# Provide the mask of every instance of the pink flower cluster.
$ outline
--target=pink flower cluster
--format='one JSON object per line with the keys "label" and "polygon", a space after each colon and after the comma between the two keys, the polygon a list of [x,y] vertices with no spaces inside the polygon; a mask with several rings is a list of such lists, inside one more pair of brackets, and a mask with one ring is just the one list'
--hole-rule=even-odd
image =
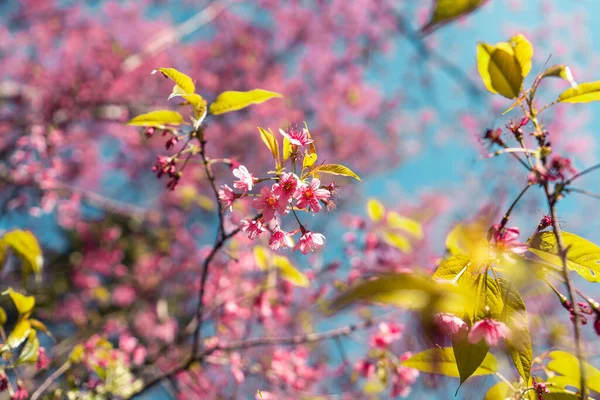
{"label": "pink flower cluster", "polygon": [[485,318],[474,323],[470,330],[465,322],[454,314],[436,314],[435,321],[439,330],[443,333],[452,336],[461,332],[468,332],[468,341],[474,344],[480,342],[483,338],[490,347],[497,346],[501,339],[505,339],[510,337],[510,331],[507,326],[503,323],[490,318]]}

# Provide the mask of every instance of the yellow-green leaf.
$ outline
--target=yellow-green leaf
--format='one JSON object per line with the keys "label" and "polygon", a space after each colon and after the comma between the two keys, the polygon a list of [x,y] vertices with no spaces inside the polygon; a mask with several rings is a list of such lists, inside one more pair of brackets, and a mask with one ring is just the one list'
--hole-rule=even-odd
{"label": "yellow-green leaf", "polygon": [[12,349],[19,347],[28,337],[31,330],[31,326],[28,320],[24,319],[17,322],[17,323],[8,337],[6,341],[6,346]]}
{"label": "yellow-green leaf", "polygon": [[[566,255],[568,268],[574,271],[587,280],[591,282],[600,282],[600,247],[574,234],[567,232],[562,232],[563,241],[565,246],[568,250]],[[547,262],[560,266],[562,265],[561,259],[558,254],[558,248],[555,236],[553,232],[540,232],[529,241],[530,251]]]}
{"label": "yellow-green leaf", "polygon": [[[547,365],[548,369],[562,375],[567,378],[566,383],[571,386],[573,386],[580,390],[580,371],[578,358],[571,354],[563,351],[554,351],[549,354],[550,360]],[[587,388],[600,393],[600,370],[585,361],[584,365],[586,376]]]}
{"label": "yellow-green leaf", "polygon": [[18,311],[21,315],[29,313],[32,311],[35,305],[35,298],[32,296],[26,296],[20,293],[15,291],[11,288],[10,288],[2,294],[7,294],[10,296]]}
{"label": "yellow-green leaf", "polygon": [[18,363],[36,362],[38,358],[38,351],[40,344],[35,329],[31,329],[29,333],[27,341],[24,346],[20,354],[18,359]]}
{"label": "yellow-green leaf", "polygon": [[468,256],[464,254],[456,254],[444,260],[438,267],[433,276],[434,279],[448,281],[457,281],[461,279],[467,279],[473,282],[473,279],[468,271],[468,266],[472,263],[472,259]]}
{"label": "yellow-green leaf", "polygon": [[511,332],[510,338],[506,340],[507,349],[518,372],[525,382],[529,381],[533,355],[532,344],[528,321],[527,311],[523,299],[516,289],[510,282],[500,279],[501,291],[501,296],[504,301],[504,308],[502,312],[502,319],[506,324]]}
{"label": "yellow-green leaf", "polygon": [[288,138],[284,136],[283,143],[283,160],[284,162],[288,160],[291,156],[293,152],[291,143]]}
{"label": "yellow-green leaf", "polygon": [[261,136],[262,141],[267,147],[269,149],[275,160],[277,165],[279,165],[279,145],[272,132],[266,130],[260,127],[258,127],[259,132]]}
{"label": "yellow-green leaf", "polygon": [[386,221],[389,228],[402,230],[410,234],[415,238],[419,240],[423,238],[423,232],[421,224],[418,222],[409,218],[402,216],[395,212],[391,210],[387,215]]}
{"label": "yellow-green leaf", "polygon": [[506,400],[507,398],[511,398],[512,391],[507,383],[503,382],[499,382],[490,388],[487,392],[485,396],[484,400]]}
{"label": "yellow-green leaf", "polygon": [[578,86],[575,80],[569,67],[565,65],[555,65],[550,67],[542,74],[541,78],[552,77],[557,77],[567,81],[571,86],[571,87],[575,88]]}
{"label": "yellow-green leaf", "polygon": [[452,339],[453,353],[455,357],[460,379],[460,385],[462,385],[479,367],[483,362],[489,352],[489,348],[486,342],[483,340],[477,343],[473,344],[469,342],[466,331],[459,334],[454,335]]}
{"label": "yellow-green leaf", "polygon": [[510,42],[503,42],[499,43],[494,46],[486,43],[479,43],[477,47],[477,61],[478,71],[486,88],[491,92],[500,94],[510,99],[518,97],[522,86],[523,80],[531,68],[531,57],[533,53],[533,49],[525,37],[520,34],[510,39]]}
{"label": "yellow-green leaf", "polygon": [[5,234],[2,238],[3,243],[10,247],[15,254],[20,258],[22,262],[24,275],[27,276],[33,272],[39,278],[43,267],[43,257],[41,248],[35,236],[30,231],[18,230],[14,230]]}
{"label": "yellow-green leaf", "polygon": [[44,332],[47,335],[53,340],[55,340],[55,339],[45,324],[38,320],[33,318],[28,319],[33,329]]}
{"label": "yellow-green leaf", "polygon": [[[309,144],[309,153],[312,154],[316,154],[316,149],[314,139],[313,142]],[[308,128],[308,126],[306,122],[304,122],[304,124],[308,138],[311,139],[312,139],[312,137]]]}
{"label": "yellow-green leaf", "polygon": [[256,264],[261,270],[264,270],[268,269],[269,263],[269,251],[265,248],[261,246],[255,246],[253,250],[255,260]]}
{"label": "yellow-green leaf", "polygon": [[[445,348],[432,348],[416,354],[412,357],[402,362],[403,366],[416,369],[422,372],[438,374],[458,378],[460,377],[453,349],[450,346]],[[496,359],[491,353],[487,353],[486,357],[480,365],[471,376],[477,376],[495,374],[498,370],[498,365]]]}
{"label": "yellow-green leaf", "polygon": [[175,126],[179,125],[183,122],[183,118],[181,114],[175,111],[169,110],[159,110],[137,116],[128,122],[127,125],[134,126],[143,126],[152,127],[163,128],[168,125],[172,125]]}
{"label": "yellow-green leaf", "polygon": [[600,101],[600,80],[595,82],[583,83],[578,85],[577,87],[568,89],[559,95],[558,102],[569,103],[586,103],[596,101]]}
{"label": "yellow-green leaf", "polygon": [[363,392],[366,394],[377,394],[382,392],[386,390],[386,387],[379,378],[375,377],[373,377],[366,382],[363,387]]}
{"label": "yellow-green leaf", "polygon": [[154,74],[158,71],[162,73],[165,77],[169,78],[174,81],[176,85],[180,87],[185,93],[191,94],[195,92],[195,86],[192,79],[188,76],[184,74],[173,68],[159,68],[151,72]]}
{"label": "yellow-green leaf", "polygon": [[256,89],[244,92],[236,91],[227,91],[220,94],[215,101],[210,105],[209,112],[212,114],[217,115],[241,109],[253,104],[258,104],[273,98],[279,98],[283,97],[281,94],[260,89]]}
{"label": "yellow-green leaf", "polygon": [[6,324],[7,320],[7,315],[3,307],[0,306],[0,326],[4,326]]}
{"label": "yellow-green leaf", "polygon": [[335,164],[326,164],[315,167],[311,172],[311,174],[318,173],[322,173],[352,177],[360,181],[361,181],[360,177],[351,170],[343,165]]}
{"label": "yellow-green leaf", "polygon": [[412,252],[412,245],[409,240],[405,237],[393,231],[386,231],[381,234],[383,240],[388,244],[396,248],[402,252],[406,254]]}
{"label": "yellow-green leaf", "polygon": [[437,27],[458,18],[466,15],[472,12],[484,4],[484,0],[436,0],[429,20],[426,25],[422,28],[422,32],[427,33],[432,31]]}
{"label": "yellow-green leaf", "polygon": [[307,151],[306,150],[303,160],[303,169],[308,168],[310,168],[316,162],[318,157],[316,153],[310,153]]}
{"label": "yellow-green leaf", "polygon": [[473,305],[474,306],[468,308],[468,314],[472,322],[474,322],[485,318],[489,316],[493,318],[498,319],[503,311],[504,305],[501,289],[494,278],[485,274],[480,274],[475,277],[474,284],[475,296],[476,300]]}
{"label": "yellow-green leaf", "polygon": [[385,214],[385,208],[382,203],[375,199],[369,199],[367,203],[367,213],[370,219],[375,222],[378,222],[382,220]]}
{"label": "yellow-green leaf", "polygon": [[521,75],[524,79],[527,76],[531,69],[532,64],[531,60],[533,56],[533,48],[530,42],[526,39],[524,35],[518,34],[510,39],[509,41],[513,47],[516,58],[521,68]]}
{"label": "yellow-green leaf", "polygon": [[310,283],[309,279],[304,274],[294,267],[288,258],[283,256],[275,255],[273,258],[273,263],[278,269],[280,273],[281,278],[297,286],[302,287],[308,287]]}

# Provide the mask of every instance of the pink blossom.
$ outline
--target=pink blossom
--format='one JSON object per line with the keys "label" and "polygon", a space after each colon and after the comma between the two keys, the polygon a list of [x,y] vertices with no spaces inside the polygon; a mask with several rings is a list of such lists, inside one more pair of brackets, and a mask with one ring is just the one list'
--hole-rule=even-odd
{"label": "pink blossom", "polygon": [[600,336],[600,313],[597,312],[596,314],[596,318],[594,322],[594,328],[597,335]]}
{"label": "pink blossom", "polygon": [[374,347],[382,348],[386,348],[394,341],[399,339],[403,330],[403,326],[399,326],[392,322],[390,323],[383,322],[378,325],[379,332],[371,337],[370,344]]}
{"label": "pink blossom", "polygon": [[135,365],[142,365],[146,359],[147,351],[144,347],[140,346],[137,346],[134,350],[132,354],[132,363]]}
{"label": "pink blossom", "polygon": [[227,207],[232,212],[233,205],[236,198],[237,197],[235,193],[228,185],[224,184],[225,185],[221,185],[221,190],[218,191],[219,200],[224,211]]}
{"label": "pink blossom", "polygon": [[36,364],[36,370],[38,371],[42,369],[46,369],[50,365],[51,359],[47,356],[45,348],[40,346],[38,349],[38,358]]}
{"label": "pink blossom", "polygon": [[295,174],[290,172],[282,174],[280,178],[278,183],[273,186],[273,193],[283,199],[290,201],[296,195],[297,189],[299,185],[299,178]]}
{"label": "pink blossom", "polygon": [[314,141],[310,138],[308,134],[308,130],[304,128],[304,129],[300,130],[296,127],[290,127],[287,133],[281,129],[279,130],[281,134],[289,140],[292,145],[301,146],[306,146]]}
{"label": "pink blossom", "polygon": [[319,212],[322,208],[319,200],[328,200],[330,196],[329,190],[320,188],[320,179],[313,178],[310,185],[303,185],[299,188],[300,192],[299,197],[297,203],[297,207],[301,209],[306,208],[308,205],[313,212]]}
{"label": "pink blossom", "polygon": [[0,393],[8,388],[8,383],[9,383],[8,379],[6,375],[3,371],[0,371]]}
{"label": "pink blossom", "polygon": [[247,237],[252,240],[257,238],[260,234],[266,231],[262,220],[257,220],[245,219],[241,221],[240,226],[241,231],[247,234]]}
{"label": "pink blossom", "polygon": [[13,400],[27,400],[29,396],[27,391],[20,385],[18,385],[18,389],[15,392],[12,397]]}
{"label": "pink blossom", "polygon": [[435,317],[435,321],[438,326],[442,332],[450,335],[455,334],[461,330],[467,330],[468,328],[465,322],[457,316],[453,314],[438,313]]}
{"label": "pink blossom", "polygon": [[573,174],[577,173],[576,168],[572,167],[572,163],[570,159],[554,154],[551,158],[549,164],[549,168],[550,172],[555,178],[559,178],[564,181],[565,175],[567,172]]}
{"label": "pink blossom", "polygon": [[244,165],[240,165],[240,166],[232,171],[233,175],[239,179],[239,180],[233,183],[234,187],[238,189],[243,190],[244,192],[252,190],[254,183],[254,179],[253,177]]}
{"label": "pink blossom", "polygon": [[367,360],[358,360],[360,361],[356,362],[354,366],[360,375],[366,378],[368,378],[372,376],[375,372],[375,365]]}
{"label": "pink blossom", "polygon": [[505,339],[509,336],[510,332],[508,328],[504,323],[496,321],[495,320],[486,318],[475,323],[472,327],[467,339],[474,344],[479,342],[483,338],[490,347],[498,345],[499,339]]}
{"label": "pink blossom", "polygon": [[492,226],[491,231],[492,236],[491,241],[499,251],[510,251],[517,254],[521,254],[526,252],[529,245],[519,242],[518,237],[519,239],[520,232],[518,227],[513,227],[500,229],[500,224],[496,224]]}
{"label": "pink blossom", "polygon": [[282,215],[287,213],[288,202],[286,199],[282,199],[276,196],[273,192],[271,188],[267,187],[263,187],[260,192],[260,196],[252,201],[252,207],[256,209],[261,211],[265,222],[268,222],[274,218],[276,211]]}
{"label": "pink blossom", "polygon": [[269,240],[269,244],[270,248],[274,251],[279,249],[279,247],[287,247],[289,248],[293,246],[293,242],[289,234],[290,233],[285,232],[278,228],[276,228],[272,234]]}
{"label": "pink blossom", "polygon": [[323,234],[306,231],[302,236],[297,244],[294,249],[295,252],[298,248],[303,254],[307,254],[311,251],[322,246],[325,238]]}

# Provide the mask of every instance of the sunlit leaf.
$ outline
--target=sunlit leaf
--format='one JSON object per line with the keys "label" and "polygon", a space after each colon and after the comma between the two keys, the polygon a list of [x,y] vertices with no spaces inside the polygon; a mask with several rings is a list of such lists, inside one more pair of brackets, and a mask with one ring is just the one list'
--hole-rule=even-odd
{"label": "sunlit leaf", "polygon": [[303,169],[312,167],[317,160],[317,157],[318,159],[317,153],[310,153],[306,150],[303,160]]}
{"label": "sunlit leaf", "polygon": [[[432,348],[416,354],[412,357],[402,362],[403,366],[416,369],[422,372],[438,374],[458,378],[460,377],[453,349],[450,346],[445,348]],[[480,365],[471,376],[477,376],[494,374],[498,371],[498,367],[496,359],[491,353],[487,353],[486,357]]]}
{"label": "sunlit leaf", "polygon": [[360,177],[347,167],[342,165],[334,164],[326,164],[315,167],[310,173],[322,173],[352,177],[360,181],[361,181]]}
{"label": "sunlit leaf", "polygon": [[533,355],[531,338],[526,307],[522,298],[516,289],[511,283],[504,280],[500,280],[501,290],[501,295],[504,302],[504,308],[502,312],[502,319],[506,324],[510,330],[511,334],[510,338],[506,340],[507,349],[517,370],[526,383],[529,381]]}
{"label": "sunlit leaf", "polygon": [[192,79],[188,76],[184,74],[173,68],[159,68],[151,72],[154,74],[158,71],[162,73],[165,77],[169,78],[174,81],[176,85],[180,87],[185,93],[190,94],[195,93],[195,86]]}
{"label": "sunlit leaf", "polygon": [[600,101],[600,81],[595,81],[597,82],[581,83],[577,87],[568,89],[559,95],[558,102],[569,103],[586,103],[596,101]]}
{"label": "sunlit leaf", "polygon": [[0,326],[4,326],[6,324],[7,320],[7,315],[3,307],[0,306]]}
{"label": "sunlit leaf", "polygon": [[255,246],[253,250],[255,260],[256,264],[261,270],[265,270],[268,269],[269,263],[269,259],[270,255],[268,250],[265,248],[261,246]]}
{"label": "sunlit leaf", "polygon": [[472,262],[472,260],[470,256],[463,254],[456,254],[444,260],[438,267],[433,276],[434,279],[438,280],[453,281],[457,281],[460,279],[467,279],[473,282],[473,279],[470,272],[468,272],[468,268]]}
{"label": "sunlit leaf", "polygon": [[484,4],[485,0],[436,0],[429,20],[426,25],[422,28],[422,32],[427,33],[432,31],[437,27],[458,18],[466,15],[472,12]]}
{"label": "sunlit leaf", "polygon": [[[316,149],[314,139],[313,142],[309,144],[309,152],[310,154],[314,154],[316,153]],[[310,139],[312,139],[312,137],[310,133],[310,131],[306,122],[304,122],[304,126],[308,137]]]}
{"label": "sunlit leaf", "polygon": [[487,343],[483,340],[477,343],[473,344],[469,342],[466,331],[452,337],[453,352],[455,357],[460,379],[460,385],[462,385],[479,367],[487,356],[489,349]]}
{"label": "sunlit leaf", "polygon": [[412,252],[412,245],[409,240],[405,237],[393,231],[386,231],[381,234],[383,240],[388,244],[396,248],[402,252],[406,254]]}
{"label": "sunlit leaf", "polygon": [[36,362],[38,358],[38,351],[40,344],[35,330],[31,329],[29,333],[27,341],[22,349],[18,359],[18,363],[23,363],[30,362],[28,363]]}
{"label": "sunlit leaf", "polygon": [[183,122],[183,118],[181,114],[175,111],[169,110],[159,110],[137,116],[128,122],[127,125],[134,126],[143,126],[152,127],[163,128],[168,125],[171,125],[175,126],[179,125]]}
{"label": "sunlit leaf", "polygon": [[288,160],[291,156],[293,152],[292,146],[291,143],[288,138],[284,136],[283,143],[283,160],[284,162]]}
{"label": "sunlit leaf", "polygon": [[487,392],[485,396],[484,400],[506,400],[507,398],[511,398],[512,391],[507,383],[503,382],[499,382],[490,388]]}
{"label": "sunlit leaf", "polygon": [[533,53],[533,48],[530,42],[526,39],[524,35],[518,34],[509,40],[514,49],[514,53],[521,68],[521,75],[524,79],[531,70]]}
{"label": "sunlit leaf", "polygon": [[541,75],[542,79],[548,77],[557,77],[566,80],[574,89],[578,86],[576,82],[573,77],[572,73],[569,67],[565,65],[555,65],[549,68]]}
{"label": "sunlit leaf", "polygon": [[279,145],[272,132],[266,130],[260,127],[258,127],[263,143],[265,144],[270,151],[278,166],[279,164]]}
{"label": "sunlit leaf", "polygon": [[14,230],[6,233],[2,238],[3,243],[9,246],[14,253],[20,258],[22,262],[24,275],[27,276],[33,272],[39,279],[43,266],[43,257],[41,248],[35,236],[30,231],[18,230]]}
{"label": "sunlit leaf", "polygon": [[381,380],[376,377],[373,377],[366,382],[363,387],[363,392],[366,394],[377,394],[382,392],[386,390],[386,385],[383,384]]}
{"label": "sunlit leaf", "polygon": [[[580,390],[580,369],[577,357],[569,353],[562,351],[553,351],[549,354],[550,360],[547,365],[548,369],[562,375],[566,378],[563,382]],[[587,388],[600,393],[600,370],[585,361],[584,365],[586,377]]]}
{"label": "sunlit leaf", "polygon": [[415,238],[419,240],[423,238],[423,230],[421,224],[417,221],[411,219],[400,215],[394,211],[390,211],[386,216],[387,226],[393,229],[399,229],[404,231],[410,234]]}
{"label": "sunlit leaf", "polygon": [[[568,250],[566,255],[568,268],[574,271],[587,280],[591,282],[600,282],[600,247],[574,234],[567,232],[562,232],[563,241],[565,246]],[[554,232],[540,232],[529,241],[530,251],[549,263],[561,266],[562,262],[559,256],[558,247]]]}
{"label": "sunlit leaf", "polygon": [[8,294],[15,305],[15,306],[20,314],[25,314],[30,313],[33,309],[35,305],[35,298],[32,296],[26,296],[20,293],[15,291],[11,288],[10,288],[2,294]]}
{"label": "sunlit leaf", "polygon": [[5,343],[9,348],[14,349],[20,346],[28,337],[31,330],[31,326],[28,320],[24,319],[17,322],[17,323],[8,337]]}
{"label": "sunlit leaf", "polygon": [[475,299],[473,306],[468,308],[468,314],[472,322],[478,321],[487,317],[498,319],[503,311],[504,305],[501,290],[496,280],[491,276],[484,274],[478,274],[474,281]]}
{"label": "sunlit leaf", "polygon": [[309,280],[304,274],[294,267],[288,258],[283,256],[275,255],[273,258],[273,264],[278,268],[281,278],[297,286],[302,287],[307,287],[311,284]]}
{"label": "sunlit leaf", "polygon": [[38,320],[33,318],[29,318],[28,320],[30,323],[32,328],[36,330],[44,332],[47,335],[53,340],[55,340],[55,339],[50,331],[45,324]]}
{"label": "sunlit leaf", "polygon": [[375,222],[380,222],[385,214],[385,208],[382,203],[375,199],[369,199],[367,203],[367,213],[370,219]]}
{"label": "sunlit leaf", "polygon": [[260,89],[255,89],[247,92],[233,91],[227,91],[220,94],[214,102],[210,105],[209,112],[212,114],[217,115],[242,109],[250,105],[261,103],[273,98],[279,98],[283,97],[281,94]]}

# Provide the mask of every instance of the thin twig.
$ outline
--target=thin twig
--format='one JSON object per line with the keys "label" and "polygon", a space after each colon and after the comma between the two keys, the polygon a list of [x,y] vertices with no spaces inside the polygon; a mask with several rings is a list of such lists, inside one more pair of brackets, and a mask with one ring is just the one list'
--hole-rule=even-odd
{"label": "thin twig", "polygon": [[532,185],[528,184],[520,193],[510,206],[503,218],[500,225],[500,229],[498,230],[502,230],[505,227],[509,220],[513,209],[520,200],[522,197],[526,192]]}
{"label": "thin twig", "polygon": [[52,383],[56,380],[63,374],[71,367],[71,363],[68,359],[63,365],[53,372],[31,396],[31,400],[37,400]]}
{"label": "thin twig", "polygon": [[600,168],[600,164],[597,164],[584,170],[576,174],[565,182],[565,185],[568,185],[575,180],[584,175],[595,170]]}

